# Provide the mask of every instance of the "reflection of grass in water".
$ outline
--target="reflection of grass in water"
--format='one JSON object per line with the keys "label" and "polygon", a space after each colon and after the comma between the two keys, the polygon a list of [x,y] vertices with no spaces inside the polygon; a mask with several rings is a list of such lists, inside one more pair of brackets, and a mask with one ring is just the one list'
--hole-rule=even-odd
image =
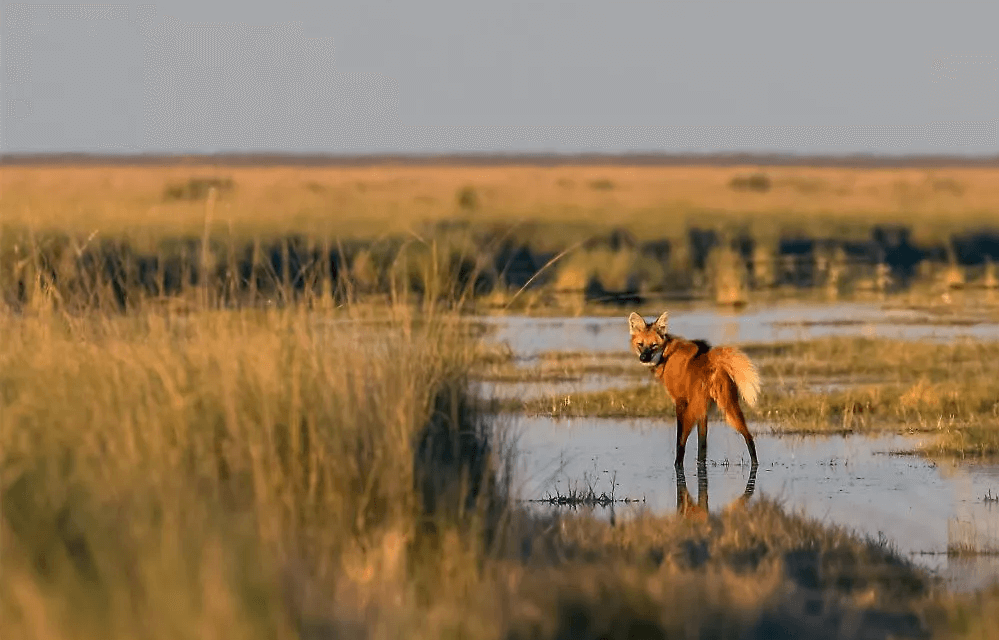
{"label": "reflection of grass in water", "polygon": [[584,472],[582,482],[570,482],[564,494],[556,485],[554,493],[550,492],[543,498],[530,500],[528,502],[546,503],[554,506],[585,507],[607,507],[617,503],[627,504],[644,503],[645,499],[637,499],[628,497],[618,498],[616,494],[616,473],[610,478],[610,494],[605,489],[598,493],[592,478]]}
{"label": "reflection of grass in water", "polygon": [[999,556],[999,543],[995,540],[988,540],[989,535],[995,535],[999,532],[981,531],[975,522],[951,517],[948,521],[948,536],[947,555],[955,557],[984,556]]}
{"label": "reflection of grass in water", "polygon": [[951,557],[997,556],[999,556],[999,548],[991,548],[993,547],[983,548],[979,547],[973,543],[954,543],[948,545],[947,551],[947,555]]}

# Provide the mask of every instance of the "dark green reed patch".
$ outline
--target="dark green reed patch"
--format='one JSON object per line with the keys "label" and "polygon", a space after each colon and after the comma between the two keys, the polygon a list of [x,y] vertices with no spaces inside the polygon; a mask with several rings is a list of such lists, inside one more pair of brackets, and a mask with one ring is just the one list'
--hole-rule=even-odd
{"label": "dark green reed patch", "polygon": [[761,173],[752,173],[754,174],[734,176],[729,183],[730,188],[737,191],[768,192],[771,189],[772,183],[768,175]]}
{"label": "dark green reed patch", "polygon": [[612,180],[604,178],[600,179],[596,179],[592,180],[588,183],[590,188],[597,191],[609,191],[615,189],[616,185]]}

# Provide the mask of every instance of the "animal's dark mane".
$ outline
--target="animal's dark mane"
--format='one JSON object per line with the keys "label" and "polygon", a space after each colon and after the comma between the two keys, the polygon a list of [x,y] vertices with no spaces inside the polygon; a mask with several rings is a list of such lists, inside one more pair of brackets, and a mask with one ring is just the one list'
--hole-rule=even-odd
{"label": "animal's dark mane", "polygon": [[712,348],[709,342],[705,340],[701,339],[691,340],[697,347],[696,357],[708,352]]}
{"label": "animal's dark mane", "polygon": [[674,334],[668,334],[665,336],[667,344],[674,341],[687,341],[692,343],[696,346],[697,350],[695,354],[695,357],[703,355],[712,349],[712,345],[706,340],[701,339],[689,340],[689,341],[682,337]]}

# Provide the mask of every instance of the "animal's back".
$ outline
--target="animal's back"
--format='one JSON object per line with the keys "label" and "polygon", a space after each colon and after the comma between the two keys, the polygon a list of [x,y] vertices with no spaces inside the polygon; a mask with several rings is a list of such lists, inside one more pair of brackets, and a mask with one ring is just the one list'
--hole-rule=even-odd
{"label": "animal's back", "polygon": [[756,404],[760,390],[760,379],[756,367],[744,352],[734,346],[711,346],[706,340],[688,340],[674,336],[665,354],[666,364],[662,372],[662,381],[674,399],[699,405],[709,400],[718,400],[719,396],[728,393],[727,385],[734,384],[736,393],[740,394],[750,407]]}
{"label": "animal's back", "polygon": [[706,341],[700,340],[693,341],[674,336],[664,354],[666,362],[661,372],[661,380],[674,401],[687,403],[694,412],[707,410],[708,394],[708,385],[712,364],[708,356],[712,348]]}

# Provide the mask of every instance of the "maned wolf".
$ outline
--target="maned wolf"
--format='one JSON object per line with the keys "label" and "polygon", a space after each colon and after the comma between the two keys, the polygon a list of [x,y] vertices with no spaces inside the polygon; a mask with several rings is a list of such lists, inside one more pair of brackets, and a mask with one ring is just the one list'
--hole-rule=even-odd
{"label": "maned wolf", "polygon": [[632,347],[639,359],[663,385],[675,404],[677,419],[677,447],[675,465],[682,469],[686,442],[695,422],[698,426],[698,463],[705,463],[707,450],[707,421],[708,411],[713,401],[719,407],[728,423],[744,437],[754,469],[758,466],[754,441],[747,427],[739,401],[740,393],[749,406],[753,406],[758,398],[760,387],[759,377],[754,365],[742,351],[734,347],[712,347],[703,340],[687,340],[668,333],[668,310],[652,323],[646,323],[641,315],[633,313],[628,317]]}

